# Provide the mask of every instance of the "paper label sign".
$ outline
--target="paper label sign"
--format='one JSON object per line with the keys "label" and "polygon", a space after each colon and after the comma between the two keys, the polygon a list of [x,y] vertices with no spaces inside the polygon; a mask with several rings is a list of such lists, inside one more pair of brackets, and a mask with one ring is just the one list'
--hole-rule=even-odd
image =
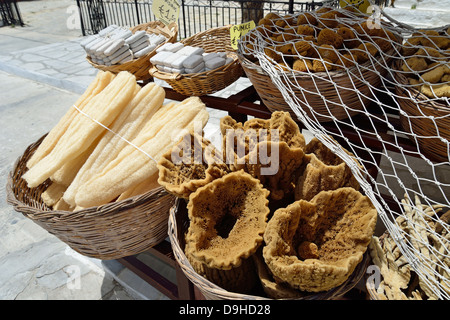
{"label": "paper label sign", "polygon": [[154,0],[151,9],[156,18],[160,21],[167,25],[178,20],[180,9],[180,5],[178,0]]}
{"label": "paper label sign", "polygon": [[367,0],[340,0],[340,7],[344,8],[347,6],[352,5],[361,12],[366,14],[367,12],[368,7],[370,6],[370,2]]}
{"label": "paper label sign", "polygon": [[253,20],[239,25],[235,25],[230,28],[231,47],[236,50],[238,47],[238,40],[247,33],[254,28],[255,28],[255,23]]}

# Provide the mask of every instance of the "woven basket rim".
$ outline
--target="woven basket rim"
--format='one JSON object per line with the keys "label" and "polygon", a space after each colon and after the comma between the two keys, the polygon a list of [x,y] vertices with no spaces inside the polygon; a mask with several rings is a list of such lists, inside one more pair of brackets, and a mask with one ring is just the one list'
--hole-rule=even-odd
{"label": "woven basket rim", "polygon": [[[268,297],[237,293],[228,291],[222,288],[195,272],[180,246],[177,231],[177,219],[176,217],[179,205],[185,200],[177,198],[170,211],[168,225],[168,231],[169,237],[175,258],[188,279],[202,291],[207,291],[209,295],[214,295],[214,298],[236,300],[274,300]],[[327,294],[331,298],[342,296],[354,287],[364,275],[362,271],[366,269],[370,261],[370,257],[367,249],[361,261],[357,266],[353,272],[344,283],[326,292],[314,293],[301,298],[293,299],[279,299],[282,300],[302,300],[319,299]],[[353,281],[352,276],[357,275],[357,281]],[[345,286],[349,282],[353,283],[346,287]],[[336,296],[333,296],[333,292],[335,292]]]}
{"label": "woven basket rim", "polygon": [[[162,44],[158,45],[155,49],[141,57],[132,60],[121,64],[113,65],[109,66],[96,64],[96,63],[92,61],[91,57],[87,54],[86,59],[93,67],[100,69],[112,69],[110,70],[119,69],[126,69],[126,68],[142,62],[147,61],[150,57],[154,55],[157,49],[163,45],[171,40],[176,38],[178,33],[178,26],[176,23],[172,23],[168,26],[170,26],[172,34],[171,33],[167,39]],[[140,24],[129,29],[133,31],[137,29],[144,28],[147,30],[147,26],[160,25],[164,23],[157,21],[151,21],[151,22]]]}

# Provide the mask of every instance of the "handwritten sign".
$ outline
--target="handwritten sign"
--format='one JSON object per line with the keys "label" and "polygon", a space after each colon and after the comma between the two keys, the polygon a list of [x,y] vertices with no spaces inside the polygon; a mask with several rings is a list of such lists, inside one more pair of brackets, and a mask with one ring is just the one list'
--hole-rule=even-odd
{"label": "handwritten sign", "polygon": [[156,18],[160,21],[167,25],[178,20],[179,15],[180,7],[178,0],[154,0],[151,9]]}
{"label": "handwritten sign", "polygon": [[370,5],[370,2],[367,0],[340,0],[340,7],[344,8],[345,7],[350,5],[355,6],[353,7],[359,10],[359,11],[363,13],[367,13],[367,10]]}
{"label": "handwritten sign", "polygon": [[230,28],[231,47],[236,50],[238,46],[238,40],[252,29],[255,28],[255,23],[253,20],[239,25],[235,25]]}

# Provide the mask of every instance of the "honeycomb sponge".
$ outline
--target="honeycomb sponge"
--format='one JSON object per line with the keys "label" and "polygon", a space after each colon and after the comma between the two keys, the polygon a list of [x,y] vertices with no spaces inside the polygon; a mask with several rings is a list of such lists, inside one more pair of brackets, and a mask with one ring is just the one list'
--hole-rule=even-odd
{"label": "honeycomb sponge", "polygon": [[267,120],[256,118],[240,123],[228,116],[221,119],[220,127],[223,138],[223,146],[224,156],[232,171],[243,169],[254,177],[259,179],[270,192],[271,199],[278,200],[282,199],[293,192],[295,187],[295,178],[294,174],[299,168],[303,162],[305,140],[298,126],[288,112],[277,111],[272,113],[271,118]]}
{"label": "honeycomb sponge", "polygon": [[348,187],[330,191],[323,191],[316,195],[311,201],[299,200],[285,208],[277,209],[268,224],[264,236],[266,245],[263,249],[263,257],[276,282],[287,282],[293,288],[310,292],[317,292],[329,290],[343,283],[350,276],[362,259],[369,244],[375,228],[377,217],[377,212],[368,198],[352,188]]}
{"label": "honeycomb sponge", "polygon": [[[190,224],[188,231],[185,237],[186,241],[185,252],[195,271],[225,289],[237,292],[245,292],[254,285],[256,278],[248,274],[248,269],[253,268],[253,262],[251,258],[263,241],[263,234],[267,224],[267,218],[269,213],[268,202],[269,191],[263,188],[261,182],[241,170],[226,175],[211,182],[190,195],[187,207]],[[253,269],[252,274],[256,274]]]}
{"label": "honeycomb sponge", "polygon": [[181,198],[188,199],[190,194],[213,180],[221,177],[229,172],[228,166],[222,162],[221,157],[218,156],[218,152],[208,140],[198,134],[188,133],[170,150],[163,155],[157,165],[159,172],[158,183],[166,189],[170,193]]}
{"label": "honeycomb sponge", "polygon": [[[334,190],[343,187],[351,187],[359,191],[359,183],[353,175],[348,165],[339,157],[335,154],[316,138],[313,138],[305,148],[304,165],[298,172],[301,172],[295,186],[295,200],[310,200],[321,191],[326,190]],[[345,150],[350,156],[351,153]]]}

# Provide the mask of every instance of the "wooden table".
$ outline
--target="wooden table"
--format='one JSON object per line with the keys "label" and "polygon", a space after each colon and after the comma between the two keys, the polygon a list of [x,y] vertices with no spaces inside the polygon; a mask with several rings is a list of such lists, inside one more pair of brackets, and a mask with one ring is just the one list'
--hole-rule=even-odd
{"label": "wooden table", "polygon": [[[166,240],[147,251],[151,254],[157,257],[169,265],[175,268],[177,283],[173,283],[159,274],[150,266],[143,263],[134,256],[127,257],[117,260],[121,263],[168,297],[172,299],[192,300],[193,299],[203,299],[202,295],[185,276],[174,258],[170,243]],[[212,96],[204,96],[200,97],[207,107],[225,111],[236,120],[242,122],[246,121],[248,116],[252,116],[265,119],[270,118],[271,113],[262,102],[256,103],[261,100],[252,85],[244,90],[227,98],[223,98]],[[349,122],[348,126],[342,124],[339,129],[331,123],[322,124],[328,131],[338,133],[345,136],[353,143],[363,143],[373,150],[379,150],[383,147],[382,143],[374,136],[370,135],[361,136],[356,133]],[[389,134],[389,129],[383,121],[375,121],[378,134],[382,137],[383,141],[392,142],[392,146],[386,144],[383,146],[393,151],[398,151],[393,147],[397,144],[401,144],[405,151],[416,151],[417,147],[409,139],[396,137]],[[181,101],[188,97],[178,93],[169,88],[165,88],[166,92],[166,98],[177,101]],[[389,121],[396,129],[400,126],[398,114],[389,114]],[[356,122],[360,126],[370,128],[373,126],[365,123],[370,120],[361,116],[357,116]],[[398,205],[394,200],[389,197],[383,197],[386,202],[393,210],[398,211]],[[374,105],[369,107],[371,113],[376,114],[383,114],[379,106]],[[377,166],[373,166],[372,168],[368,168],[368,172],[376,179],[378,172]],[[346,147],[346,142],[342,139],[337,139],[340,144]],[[386,101],[391,98],[387,95],[379,99]],[[360,158],[369,157],[370,155],[359,154]],[[299,126],[302,130],[303,125],[299,122]],[[380,162],[380,155],[376,161]]]}

